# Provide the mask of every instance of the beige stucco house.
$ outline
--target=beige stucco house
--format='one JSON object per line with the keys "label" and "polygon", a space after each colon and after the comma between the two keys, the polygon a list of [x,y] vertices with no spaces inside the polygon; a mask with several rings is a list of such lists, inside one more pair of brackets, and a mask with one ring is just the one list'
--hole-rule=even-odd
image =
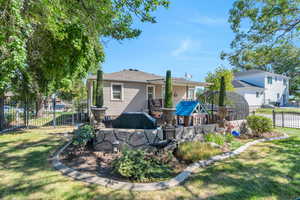
{"label": "beige stucco house", "polygon": [[[108,109],[106,114],[110,116],[117,116],[124,112],[147,112],[148,108],[148,99],[163,99],[164,95],[164,83],[165,85],[164,77],[150,73],[145,72],[134,69],[130,69],[117,72],[104,74],[104,106],[109,108]],[[195,87],[200,86],[207,86],[207,83],[198,82],[192,81],[187,80],[183,78],[173,78],[173,94],[174,106],[180,101],[184,99],[195,99]],[[89,109],[93,102],[94,96],[93,92],[95,87],[96,75],[88,76],[87,84],[88,90],[88,103]]]}

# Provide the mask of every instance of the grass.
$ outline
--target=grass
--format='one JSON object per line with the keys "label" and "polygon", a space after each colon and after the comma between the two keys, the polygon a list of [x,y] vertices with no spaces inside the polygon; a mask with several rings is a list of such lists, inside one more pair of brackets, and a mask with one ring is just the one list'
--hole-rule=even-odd
{"label": "grass", "polygon": [[273,109],[269,108],[260,108],[255,111],[257,113],[268,114],[272,114],[272,111],[275,110],[277,112],[293,112],[300,113],[300,108],[277,108]]}
{"label": "grass", "polygon": [[252,147],[237,157],[220,162],[207,168],[201,169],[196,173],[182,185],[168,190],[147,192],[138,192],[119,190],[114,190],[96,185],[90,185],[77,181],[71,179],[62,175],[53,169],[50,163],[50,158],[57,148],[63,144],[65,140],[62,133],[71,130],[71,128],[65,128],[49,129],[43,128],[16,132],[12,134],[0,135],[0,151],[1,155],[0,160],[0,199],[23,200],[30,199],[56,199],[65,200],[78,199],[82,200],[89,199],[158,199],[162,200],[185,199],[208,199],[212,200],[225,199],[231,200],[235,199],[244,200],[276,199],[289,200],[293,200],[300,196],[300,130],[292,129],[278,129],[285,131],[293,137],[285,140],[262,143]]}
{"label": "grass", "polygon": [[213,147],[210,144],[196,141],[198,142],[192,141],[194,142],[185,142],[180,144],[177,152],[177,156],[183,160],[189,162],[193,162],[207,159],[213,156],[221,153],[221,150]]}

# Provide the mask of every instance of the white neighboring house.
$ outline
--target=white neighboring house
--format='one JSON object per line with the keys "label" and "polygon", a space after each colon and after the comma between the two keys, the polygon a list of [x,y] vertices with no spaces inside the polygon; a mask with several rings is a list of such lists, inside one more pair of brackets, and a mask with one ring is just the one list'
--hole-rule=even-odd
{"label": "white neighboring house", "polygon": [[289,77],[282,75],[264,71],[260,70],[247,70],[249,71],[238,72],[234,73],[235,78],[233,82],[233,86],[235,87],[237,93],[243,96],[247,101],[251,109],[260,108],[263,104],[272,104],[276,103],[281,106],[287,105],[289,96]]}

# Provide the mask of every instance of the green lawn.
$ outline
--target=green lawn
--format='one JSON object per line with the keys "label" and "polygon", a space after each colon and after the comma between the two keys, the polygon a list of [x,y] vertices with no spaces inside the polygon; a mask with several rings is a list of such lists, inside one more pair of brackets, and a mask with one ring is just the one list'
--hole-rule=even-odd
{"label": "green lawn", "polygon": [[273,109],[269,108],[260,108],[258,109],[254,112],[259,113],[268,114],[272,114],[272,111],[275,110],[277,112],[295,112],[300,113],[300,108],[277,108]]}
{"label": "green lawn", "polygon": [[65,140],[62,133],[72,130],[68,128],[45,129],[34,129],[0,136],[0,175],[1,179],[0,184],[0,199],[70,199],[138,199],[219,199],[238,200],[272,199],[293,200],[297,197],[300,197],[300,130],[290,129],[279,129],[283,130],[292,136],[290,139],[259,144],[251,148],[239,156],[200,170],[182,185],[168,190],[151,192],[137,192],[117,190],[113,190],[97,185],[90,185],[77,181],[71,179],[62,175],[53,169],[50,163],[50,157],[59,146],[63,144]]}

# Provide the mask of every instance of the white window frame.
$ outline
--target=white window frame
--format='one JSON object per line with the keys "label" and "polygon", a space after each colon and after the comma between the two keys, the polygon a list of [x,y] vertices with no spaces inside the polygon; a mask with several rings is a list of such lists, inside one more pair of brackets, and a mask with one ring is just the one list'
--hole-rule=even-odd
{"label": "white window frame", "polygon": [[156,97],[156,89],[155,85],[147,85],[146,88],[146,97],[148,101],[148,88],[151,87],[153,88],[153,99],[157,98]]}
{"label": "white window frame", "polygon": [[193,90],[193,98],[190,100],[194,100],[195,98],[195,90],[196,92],[195,87],[189,87],[188,90],[188,96],[187,94],[189,100],[190,98],[190,90]]}
{"label": "white window frame", "polygon": [[256,98],[259,98],[260,96],[260,92],[256,92]]}
{"label": "white window frame", "polygon": [[[273,77],[271,76],[267,76],[267,83],[270,85],[274,84],[273,83]],[[270,82],[268,81],[271,80]]]}
{"label": "white window frame", "polygon": [[[113,82],[111,84],[111,100],[114,101],[123,101],[124,99],[124,84],[123,83]],[[113,94],[113,86],[116,86],[114,85],[121,86],[121,99],[114,99]]]}
{"label": "white window frame", "polygon": [[162,85],[161,90],[161,98],[164,99],[165,97],[165,87],[166,86]]}

